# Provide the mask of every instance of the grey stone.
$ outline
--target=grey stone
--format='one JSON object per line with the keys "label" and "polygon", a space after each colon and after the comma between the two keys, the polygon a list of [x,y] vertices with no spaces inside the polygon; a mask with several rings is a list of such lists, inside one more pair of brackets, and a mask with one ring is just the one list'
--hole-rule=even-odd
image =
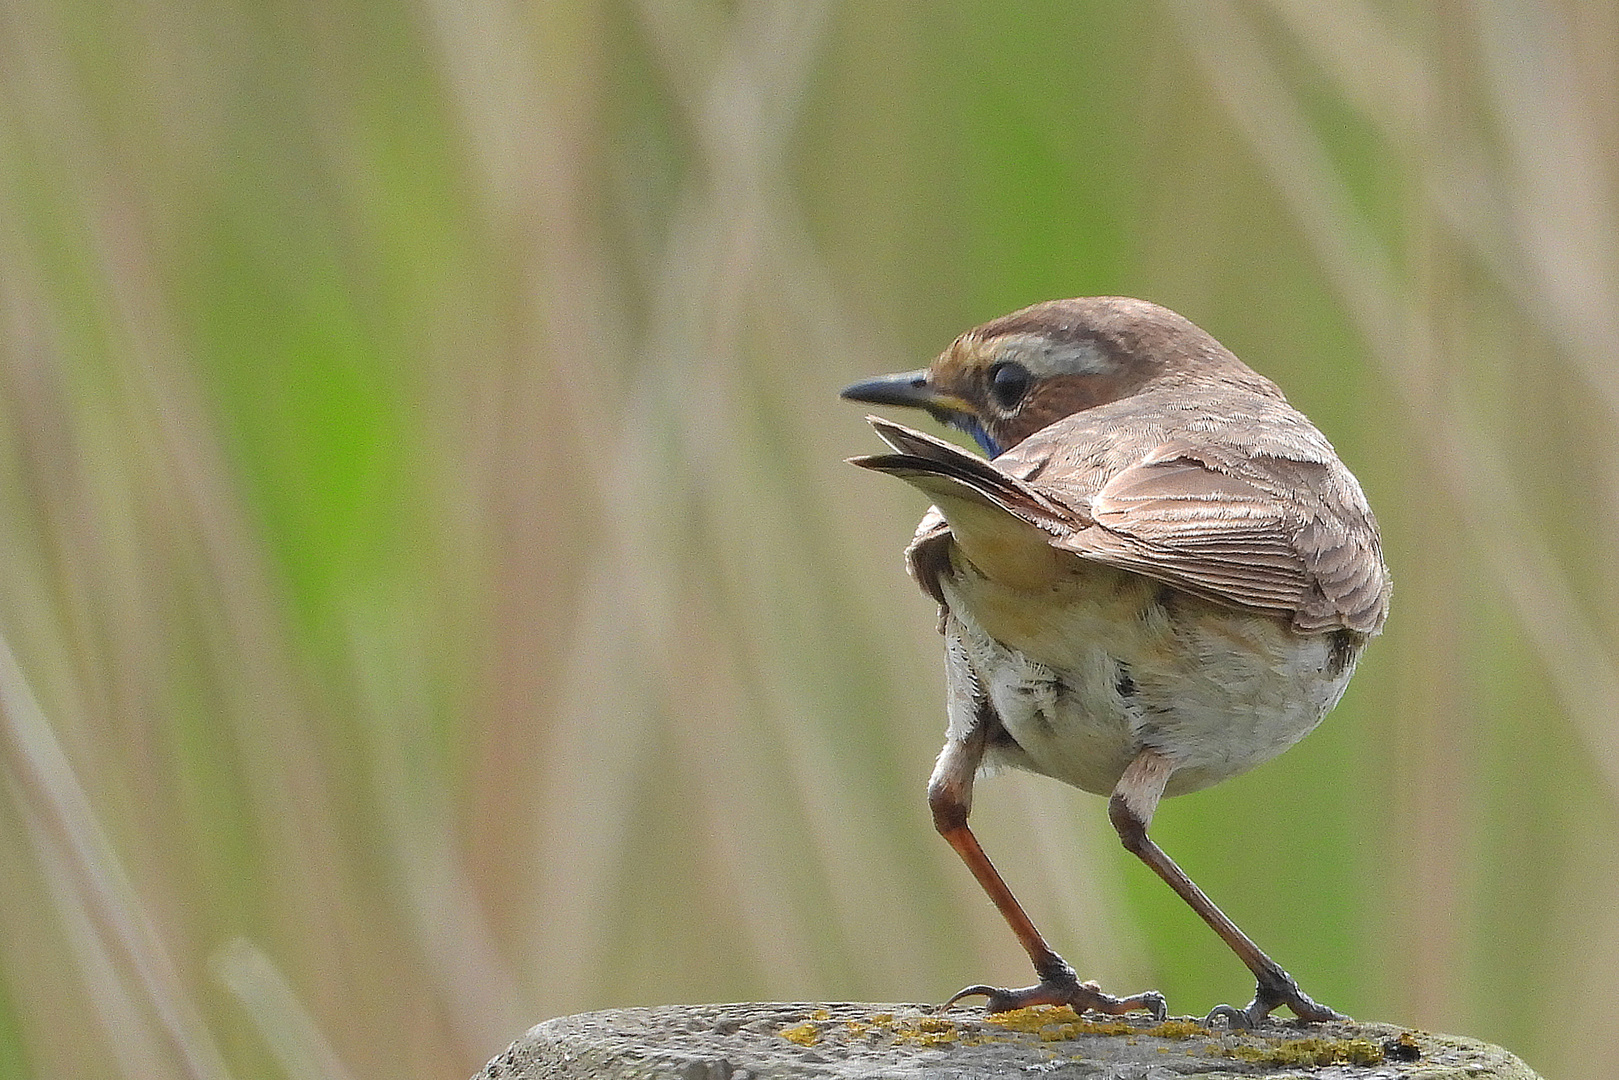
{"label": "grey stone", "polygon": [[741,1003],[620,1009],[561,1017],[538,1024],[493,1061],[474,1080],[868,1080],[1023,1078],[1027,1080],[1231,1080],[1241,1077],[1381,1080],[1540,1080],[1525,1064],[1506,1050],[1476,1040],[1374,1023],[1335,1023],[1304,1026],[1274,1017],[1254,1032],[1227,1032],[1184,1018],[1153,1026],[1144,1014],[1116,1020],[1082,1020],[1066,1009],[1035,1008],[992,1018],[970,1008],[939,1015],[925,1006],[898,1004]]}

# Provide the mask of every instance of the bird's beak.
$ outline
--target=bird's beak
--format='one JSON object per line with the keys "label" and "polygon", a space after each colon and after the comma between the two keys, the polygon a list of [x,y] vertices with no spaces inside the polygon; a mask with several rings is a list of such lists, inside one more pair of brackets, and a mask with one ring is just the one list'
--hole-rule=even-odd
{"label": "bird's beak", "polygon": [[841,393],[842,398],[872,404],[922,408],[942,424],[968,432],[991,459],[1001,453],[1001,447],[997,439],[989,433],[969,402],[955,395],[943,392],[930,383],[927,368],[916,371],[883,376],[857,383],[846,388]]}
{"label": "bird's beak", "polygon": [[840,396],[845,399],[872,404],[923,408],[941,420],[947,421],[952,415],[971,414],[972,410],[968,403],[952,395],[941,392],[929,383],[927,368],[914,371],[882,376],[856,383],[844,389]]}

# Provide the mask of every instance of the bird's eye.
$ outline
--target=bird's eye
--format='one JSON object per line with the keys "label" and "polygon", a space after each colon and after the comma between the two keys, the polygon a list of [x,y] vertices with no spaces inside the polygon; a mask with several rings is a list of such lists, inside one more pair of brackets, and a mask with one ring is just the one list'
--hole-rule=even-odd
{"label": "bird's eye", "polygon": [[1007,361],[995,364],[989,372],[990,392],[996,404],[1005,409],[1011,409],[1018,405],[1026,394],[1031,384],[1032,379],[1029,370],[1019,363]]}

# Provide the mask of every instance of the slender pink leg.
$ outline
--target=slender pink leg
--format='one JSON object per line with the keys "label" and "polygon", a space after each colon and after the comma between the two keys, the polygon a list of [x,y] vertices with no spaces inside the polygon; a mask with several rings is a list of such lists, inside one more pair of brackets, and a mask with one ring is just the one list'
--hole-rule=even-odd
{"label": "slender pink leg", "polygon": [[1040,981],[1035,985],[1015,990],[982,985],[968,986],[951,997],[941,1008],[948,1008],[966,996],[985,995],[989,1012],[1002,1012],[1038,1004],[1070,1005],[1079,1013],[1088,1009],[1116,1016],[1139,1008],[1147,1011],[1159,1022],[1168,1014],[1164,996],[1153,990],[1120,998],[1103,992],[1094,982],[1081,982],[1071,967],[1046,943],[968,827],[973,779],[982,756],[986,729],[980,727],[964,741],[948,745],[942,754],[929,789],[929,800],[936,828],[964,861],[1028,953]]}
{"label": "slender pink leg", "polygon": [[1244,1010],[1222,1004],[1210,1012],[1208,1022],[1223,1018],[1232,1027],[1253,1027],[1279,1005],[1285,1005],[1302,1020],[1313,1022],[1349,1019],[1343,1015],[1312,1000],[1300,990],[1295,980],[1239,929],[1146,833],[1173,767],[1166,757],[1151,749],[1143,751],[1125,771],[1109,801],[1109,816],[1125,847],[1149,866],[1216,932],[1257,978],[1255,999]]}

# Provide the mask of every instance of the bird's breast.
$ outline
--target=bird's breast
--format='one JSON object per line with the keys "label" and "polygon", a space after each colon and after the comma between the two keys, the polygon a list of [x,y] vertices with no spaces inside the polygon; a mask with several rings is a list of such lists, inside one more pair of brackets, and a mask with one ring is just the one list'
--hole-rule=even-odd
{"label": "bird's breast", "polygon": [[962,559],[940,581],[959,650],[980,690],[987,694],[1011,742],[1002,741],[991,763],[1023,767],[1102,795],[1111,791],[1126,766],[1144,748],[1153,747],[1176,763],[1167,794],[1189,792],[1245,771],[1290,747],[1317,724],[1344,691],[1363,640],[1349,631],[1301,635],[1279,616],[1231,609],[1172,589],[1150,579],[1075,557],[1049,587],[1036,592],[1013,589],[986,578]]}

